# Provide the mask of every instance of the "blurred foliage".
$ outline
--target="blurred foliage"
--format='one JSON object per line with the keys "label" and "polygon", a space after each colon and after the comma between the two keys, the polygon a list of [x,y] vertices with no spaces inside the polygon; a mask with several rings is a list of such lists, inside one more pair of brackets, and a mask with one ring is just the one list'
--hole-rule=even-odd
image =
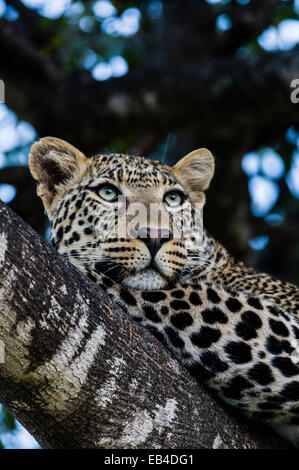
{"label": "blurred foliage", "polygon": [[14,417],[7,409],[2,406],[0,406],[0,449],[3,449],[4,447],[3,443],[1,441],[1,434],[3,433],[12,432],[16,430],[16,421]]}

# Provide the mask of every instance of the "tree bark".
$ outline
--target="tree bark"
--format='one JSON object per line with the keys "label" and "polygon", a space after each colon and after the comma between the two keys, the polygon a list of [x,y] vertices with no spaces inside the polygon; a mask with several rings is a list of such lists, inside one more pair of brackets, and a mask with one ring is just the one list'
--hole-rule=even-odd
{"label": "tree bark", "polygon": [[7,207],[0,203],[0,265],[1,269],[0,292],[0,336],[4,361],[0,366],[0,400],[34,436],[44,448],[189,448],[283,448],[288,447],[268,430],[237,423],[235,419],[214,402],[151,334],[113,304],[100,289],[65,260]]}

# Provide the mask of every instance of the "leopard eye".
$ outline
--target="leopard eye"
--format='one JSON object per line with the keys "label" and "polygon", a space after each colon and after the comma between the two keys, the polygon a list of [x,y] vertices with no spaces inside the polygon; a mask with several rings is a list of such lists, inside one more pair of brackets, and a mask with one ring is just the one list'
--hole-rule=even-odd
{"label": "leopard eye", "polygon": [[166,202],[168,206],[172,207],[176,207],[181,206],[184,200],[184,194],[179,191],[169,191],[164,197],[164,202]]}
{"label": "leopard eye", "polygon": [[97,193],[100,197],[106,201],[110,202],[114,202],[117,200],[119,193],[118,189],[111,185],[107,184],[106,184],[102,186],[97,190]]}

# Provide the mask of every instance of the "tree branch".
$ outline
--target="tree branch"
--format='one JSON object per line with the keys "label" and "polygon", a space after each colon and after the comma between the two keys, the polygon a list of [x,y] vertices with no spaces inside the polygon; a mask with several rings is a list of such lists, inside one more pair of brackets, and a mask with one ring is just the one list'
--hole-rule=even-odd
{"label": "tree branch", "polygon": [[16,416],[44,447],[60,448],[210,448],[214,446],[225,448],[267,448],[288,447],[267,430],[253,430],[242,424],[238,424],[219,407],[193,380],[188,374],[150,334],[109,301],[102,291],[73,267],[65,262],[45,241],[41,239],[7,207],[0,204],[0,264],[1,270],[0,293],[0,339],[5,343],[5,362],[0,365],[0,400]]}

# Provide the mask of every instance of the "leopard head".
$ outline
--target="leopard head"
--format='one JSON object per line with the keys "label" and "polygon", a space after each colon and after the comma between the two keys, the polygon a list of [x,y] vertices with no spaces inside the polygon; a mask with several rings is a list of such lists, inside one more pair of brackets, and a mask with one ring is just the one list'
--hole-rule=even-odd
{"label": "leopard head", "polygon": [[194,254],[201,250],[203,236],[202,211],[205,201],[205,191],[208,187],[214,172],[214,159],[207,149],[194,150],[172,167],[146,158],[119,154],[99,155],[88,158],[81,152],[69,144],[57,138],[47,137],[34,144],[30,152],[29,161],[31,172],[38,184],[38,193],[42,199],[50,220],[52,229],[52,241],[62,255],[78,266],[106,274],[126,286],[132,288],[146,290],[158,289],[166,287],[190,274],[194,268]]}

